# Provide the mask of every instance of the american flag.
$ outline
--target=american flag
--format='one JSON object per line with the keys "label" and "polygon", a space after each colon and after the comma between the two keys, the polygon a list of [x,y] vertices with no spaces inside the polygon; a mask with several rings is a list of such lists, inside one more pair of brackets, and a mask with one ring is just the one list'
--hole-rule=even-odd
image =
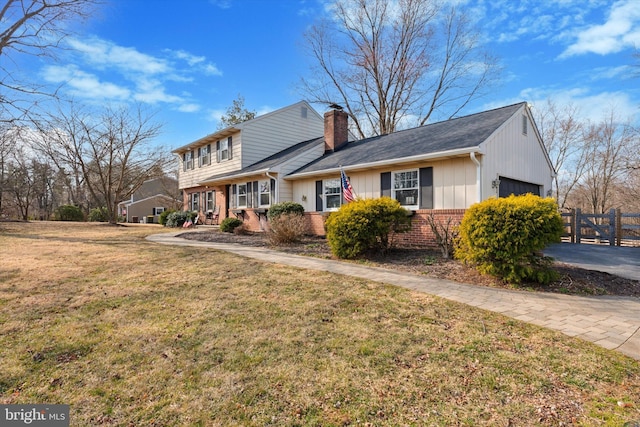
{"label": "american flag", "polygon": [[344,200],[348,203],[353,201],[355,198],[355,194],[351,185],[344,171],[344,170],[341,169],[341,180]]}

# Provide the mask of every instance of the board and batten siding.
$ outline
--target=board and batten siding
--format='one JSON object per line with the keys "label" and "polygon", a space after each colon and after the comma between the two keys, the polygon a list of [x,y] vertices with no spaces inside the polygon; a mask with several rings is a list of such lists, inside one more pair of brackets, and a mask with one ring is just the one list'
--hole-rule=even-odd
{"label": "board and batten siding", "polygon": [[[278,111],[277,114],[267,114],[255,119],[243,127],[242,167],[246,167],[281,151],[298,143],[316,138],[322,137],[324,133],[324,121],[316,112],[302,103],[298,103]],[[302,112],[306,109],[306,114]]]}
{"label": "board and batten siding", "polygon": [[[553,170],[541,140],[538,136],[533,122],[524,106],[519,112],[515,114],[488,139],[482,146],[484,154],[482,158],[483,170],[483,198],[488,198],[492,196],[498,196],[498,188],[492,188],[491,181],[501,176],[542,186],[540,193],[544,196],[551,188]],[[527,118],[527,133],[523,134],[523,116]]]}
{"label": "board and batten siding", "polygon": [[[399,165],[395,167],[365,171],[347,172],[350,182],[357,196],[363,198],[376,198],[381,197],[381,183],[380,174],[386,172],[395,172],[428,167],[433,167],[433,197],[434,209],[465,209],[477,202],[476,177],[476,168],[470,158],[465,157],[425,163],[406,165]],[[307,212],[316,211],[316,181],[322,179],[339,178],[339,173],[327,175],[293,181],[293,201],[301,203]]]}
{"label": "board and batten siding", "polygon": [[197,148],[194,149],[194,169],[190,169],[186,171],[183,170],[183,158],[181,154],[179,157],[179,189],[183,189],[187,188],[196,187],[207,178],[215,175],[233,172],[237,171],[241,169],[241,165],[242,137],[241,132],[237,132],[232,135],[232,159],[224,160],[217,162],[216,141],[211,141],[211,163],[208,165],[198,166],[197,152]]}

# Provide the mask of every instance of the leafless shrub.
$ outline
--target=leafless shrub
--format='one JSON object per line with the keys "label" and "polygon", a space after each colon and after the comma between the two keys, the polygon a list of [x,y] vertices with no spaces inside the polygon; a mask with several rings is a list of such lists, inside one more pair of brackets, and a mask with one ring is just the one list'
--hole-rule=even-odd
{"label": "leafless shrub", "polygon": [[269,223],[270,227],[270,231],[268,233],[268,237],[271,244],[289,244],[297,242],[308,232],[308,226],[305,216],[294,213],[290,214],[285,213],[271,219]]}
{"label": "leafless shrub", "polygon": [[458,229],[459,223],[455,222],[451,217],[447,218],[446,222],[436,221],[435,217],[432,212],[426,219],[435,237],[436,243],[440,249],[443,257],[447,259],[451,258],[453,254],[455,240],[458,234]]}

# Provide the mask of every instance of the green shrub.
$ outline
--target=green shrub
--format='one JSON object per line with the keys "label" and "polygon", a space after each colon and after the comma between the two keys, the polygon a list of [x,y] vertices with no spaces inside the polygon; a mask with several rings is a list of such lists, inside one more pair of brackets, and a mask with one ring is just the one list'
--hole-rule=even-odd
{"label": "green shrub", "polygon": [[283,214],[291,214],[304,215],[304,208],[301,204],[294,202],[287,202],[289,201],[275,204],[269,208],[267,215],[269,220],[271,220]]}
{"label": "green shrub", "polygon": [[327,234],[327,240],[333,254],[340,258],[354,258],[370,251],[378,251],[385,252],[393,246],[393,234],[408,231],[411,225],[411,220],[406,211],[397,200],[386,197],[381,198],[357,200],[342,206],[339,210],[330,214],[325,223]]}
{"label": "green shrub", "polygon": [[84,221],[84,215],[82,211],[79,207],[72,205],[62,205],[56,209],[54,215],[54,219],[60,221]]}
{"label": "green shrub", "polygon": [[109,221],[107,209],[106,207],[102,207],[98,208],[95,208],[90,211],[88,217],[88,221],[93,222],[107,222]]}
{"label": "green shrub", "polygon": [[550,198],[542,198],[529,194],[522,196],[511,196],[506,198],[490,199],[472,206],[466,211],[460,226],[455,257],[467,263],[475,264],[480,272],[494,275],[512,283],[519,283],[526,279],[540,283],[548,283],[556,278],[555,272],[550,269],[551,259],[544,256],[539,252],[551,243],[559,242],[563,231],[563,223],[555,201]]}
{"label": "green shrub", "polygon": [[166,210],[161,213],[159,217],[159,224],[165,226],[166,224],[168,215],[176,211],[171,209],[170,210]]}
{"label": "green shrub", "polygon": [[228,217],[230,218],[226,218],[221,222],[220,226],[220,230],[224,232],[228,232],[230,233],[234,232],[235,228],[240,226],[244,223],[242,221],[236,218],[232,218]]}
{"label": "green shrub", "polygon": [[165,226],[174,228],[175,227],[182,227],[187,220],[193,220],[197,214],[196,212],[186,211],[174,211],[169,213],[166,217]]}
{"label": "green shrub", "polygon": [[269,228],[268,237],[271,243],[276,245],[281,244],[289,244],[297,242],[307,233],[308,225],[307,220],[303,215],[296,213],[283,213],[269,220]]}

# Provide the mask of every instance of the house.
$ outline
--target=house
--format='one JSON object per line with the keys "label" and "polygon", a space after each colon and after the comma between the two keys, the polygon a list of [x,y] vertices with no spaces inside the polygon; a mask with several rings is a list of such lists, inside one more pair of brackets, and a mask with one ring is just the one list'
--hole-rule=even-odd
{"label": "house", "polygon": [[[180,157],[179,178],[179,187],[183,192],[185,210],[198,211],[203,218],[218,207],[220,220],[232,216],[249,220],[248,207],[256,216],[255,224],[258,228],[266,223],[266,209],[277,201],[290,199],[291,185],[282,181],[283,173],[276,171],[273,161],[265,169],[254,166],[274,156],[286,157],[291,149],[302,142],[323,136],[323,118],[307,103],[303,101],[221,130],[172,151]],[[323,154],[312,150],[303,154],[303,160],[293,160],[290,170],[296,169]]]}
{"label": "house", "polygon": [[171,209],[178,209],[182,208],[182,202],[176,198],[180,193],[178,189],[178,181],[172,178],[167,177],[163,177],[145,181],[131,196],[129,200],[119,203],[119,215],[125,218],[125,222],[149,222],[158,223],[159,215],[166,210]]}
{"label": "house", "polygon": [[349,141],[347,113],[337,110],[328,111],[324,116],[323,136],[302,140],[253,163],[233,171],[221,171],[197,181],[198,185],[224,187],[228,214],[242,219],[250,229],[263,230],[268,226],[264,215],[270,204],[285,201],[302,203],[314,234],[324,234],[324,217],[343,203],[340,171],[344,169],[358,197],[369,198],[387,196],[397,199],[413,216],[413,230],[402,238],[408,243],[422,244],[431,232],[426,219],[431,213],[437,218],[459,220],[469,206],[485,199],[529,192],[543,196],[550,194],[554,170],[527,104],[520,103],[462,117],[356,141]]}

